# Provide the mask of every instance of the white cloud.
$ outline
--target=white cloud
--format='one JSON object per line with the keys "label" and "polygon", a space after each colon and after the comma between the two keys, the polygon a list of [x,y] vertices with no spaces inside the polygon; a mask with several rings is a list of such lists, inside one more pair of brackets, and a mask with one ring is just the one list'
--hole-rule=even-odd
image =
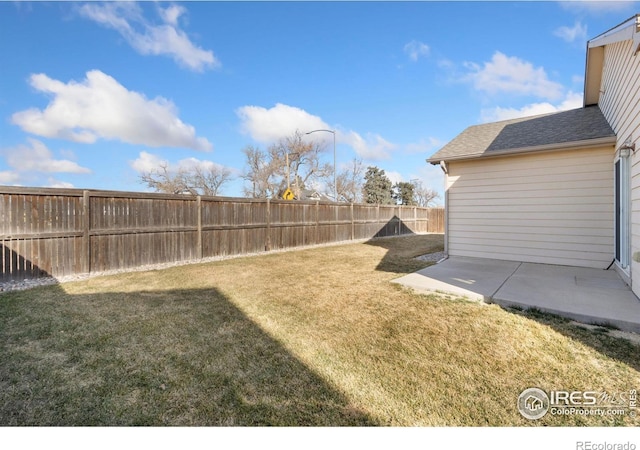
{"label": "white cloud", "polygon": [[571,79],[573,84],[575,84],[582,85],[584,82],[584,75],[573,75]]}
{"label": "white cloud", "polygon": [[425,57],[429,55],[430,51],[429,46],[419,41],[413,40],[405,45],[404,50],[405,54],[407,54],[411,60],[415,62],[421,57]]}
{"label": "white cloud", "polygon": [[299,131],[303,133],[319,129],[331,129],[320,117],[310,114],[299,108],[278,103],[273,107],[269,109],[257,106],[244,106],[235,110],[241,121],[241,128],[243,132],[249,134],[254,140],[265,143],[271,143]]}
{"label": "white cloud", "polygon": [[[207,160],[201,160],[191,157],[189,157],[178,161],[175,167],[179,169],[189,170],[198,167],[205,171],[212,169],[220,169],[224,167],[223,165]],[[236,170],[230,168],[226,168],[234,172],[236,172]]]}
{"label": "white cloud", "polygon": [[8,165],[20,172],[32,171],[36,172],[55,173],[61,172],[66,173],[84,174],[91,173],[90,169],[83,167],[72,161],[68,160],[60,160],[54,159],[52,152],[41,141],[31,138],[27,138],[29,145],[20,145],[14,148],[3,149],[3,153],[6,158]]}
{"label": "white cloud", "polygon": [[510,57],[500,52],[495,52],[491,60],[480,65],[472,62],[465,63],[465,67],[471,71],[463,79],[472,83],[477,90],[490,94],[505,93],[524,95],[532,95],[554,101],[562,96],[562,87],[559,83],[549,80],[543,67],[534,67],[531,63],[516,57]]}
{"label": "white cloud", "polygon": [[562,102],[556,105],[546,102],[530,104],[518,109],[514,108],[504,108],[498,107],[491,109],[485,109],[481,111],[481,118],[482,122],[492,122],[517,118],[557,112],[572,109],[583,107],[583,95],[570,91]]}
{"label": "white cloud", "polygon": [[148,172],[158,168],[163,165],[168,166],[168,161],[162,159],[156,155],[143,151],[141,151],[137,159],[130,162],[131,167],[138,172]]}
{"label": "white cloud", "polygon": [[410,154],[423,153],[427,153],[436,150],[436,149],[445,145],[445,142],[433,137],[430,137],[426,139],[422,139],[416,143],[411,143],[406,145],[405,151]]}
{"label": "white cloud", "polygon": [[452,60],[442,58],[444,59],[439,59],[436,63],[437,66],[442,69],[450,71],[455,70],[456,65]]}
{"label": "white cloud", "polygon": [[[154,154],[143,151],[139,153],[138,158],[129,162],[130,166],[138,173],[148,172],[159,169],[160,167],[164,166],[171,172],[181,170],[188,170],[199,167],[205,171],[214,168],[222,168],[223,166],[217,163],[207,160],[201,160],[191,157],[180,160],[176,163],[169,163],[169,161],[165,160]],[[233,172],[237,170],[227,168]]]}
{"label": "white cloud", "polygon": [[399,172],[395,171],[385,171],[385,174],[392,184],[395,184],[404,181],[404,177]]}
{"label": "white cloud", "polygon": [[[336,128],[329,125],[319,117],[311,114],[299,108],[278,103],[273,107],[269,109],[257,106],[245,106],[237,109],[236,112],[241,121],[241,128],[243,132],[248,134],[256,141],[266,143],[272,143],[292,134],[297,131],[304,133],[315,130],[324,129],[332,130]],[[335,130],[336,142],[346,144],[352,147],[358,155],[364,159],[372,160],[389,159],[391,151],[397,147],[377,134],[369,133],[365,138],[355,131],[347,131]],[[330,141],[332,137],[329,133],[314,133],[314,139]]]}
{"label": "white cloud", "polygon": [[60,150],[59,151],[60,155],[70,160],[75,160],[77,159],[75,153],[71,150],[66,149],[62,149]]}
{"label": "white cloud", "polygon": [[9,185],[9,184],[13,184],[18,182],[20,178],[19,174],[17,172],[9,171],[0,171],[0,184]]}
{"label": "white cloud", "polygon": [[54,188],[63,188],[67,189],[74,188],[74,185],[71,183],[54,179],[55,178],[49,178],[48,181],[47,187]]}
{"label": "white cloud", "polygon": [[337,138],[340,141],[352,147],[359,157],[366,160],[383,160],[391,158],[391,152],[397,148],[396,144],[391,143],[380,136],[380,135],[372,133],[368,133],[365,140],[358,132],[350,131],[345,133],[339,131]]}
{"label": "white cloud", "polygon": [[86,79],[79,83],[74,81],[67,83],[52,79],[44,74],[35,74],[30,77],[31,86],[41,92],[54,95],[44,111],[34,108],[12,114],[12,122],[27,132],[44,137],[65,139],[77,142],[92,143],[100,138],[155,147],[184,147],[196,150],[211,151],[212,144],[204,138],[196,137],[194,127],[183,123],[177,116],[176,107],[168,100],[161,97],[149,100],[142,94],[127,89],[110,76],[98,70],[94,70],[86,73]]}
{"label": "white cloud", "polygon": [[172,5],[164,9],[159,6],[158,12],[164,22],[174,27],[178,26],[178,20],[182,15],[186,13],[186,9],[184,7],[177,5]]}
{"label": "white cloud", "polygon": [[167,55],[173,58],[177,63],[194,71],[202,71],[206,68],[214,68],[220,66],[212,51],[203,49],[194,45],[184,31],[179,28],[178,19],[187,11],[183,6],[172,5],[164,9],[159,7],[158,12],[163,22],[162,24],[153,24],[143,17],[142,12],[137,4],[130,2],[110,2],[102,4],[88,3],[78,9],[81,15],[102,25],[115,30],[137,51],[144,55]]}
{"label": "white cloud", "polygon": [[582,24],[580,21],[576,21],[573,27],[562,26],[558,28],[554,31],[554,35],[557,36],[570,43],[578,41],[578,42],[587,41],[587,26]]}

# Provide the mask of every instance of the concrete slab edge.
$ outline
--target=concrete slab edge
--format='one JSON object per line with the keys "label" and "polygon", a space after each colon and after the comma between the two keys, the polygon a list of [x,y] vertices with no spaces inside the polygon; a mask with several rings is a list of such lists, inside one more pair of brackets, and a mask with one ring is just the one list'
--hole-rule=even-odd
{"label": "concrete slab edge", "polygon": [[434,288],[429,288],[417,283],[412,282],[409,277],[414,274],[409,275],[392,281],[390,282],[411,290],[416,293],[425,295],[436,294],[445,295],[463,299],[474,302],[479,302],[490,303],[491,298],[472,291],[461,289],[463,288],[449,289],[440,285]]}
{"label": "concrete slab edge", "polygon": [[619,319],[609,319],[603,320],[603,318],[589,315],[558,310],[552,308],[533,306],[529,304],[506,300],[502,300],[493,298],[495,299],[488,300],[489,303],[493,303],[506,308],[518,308],[526,311],[533,309],[552,314],[569,319],[572,319],[578,322],[587,324],[605,326],[612,326],[621,330],[634,333],[640,333],[640,324]]}

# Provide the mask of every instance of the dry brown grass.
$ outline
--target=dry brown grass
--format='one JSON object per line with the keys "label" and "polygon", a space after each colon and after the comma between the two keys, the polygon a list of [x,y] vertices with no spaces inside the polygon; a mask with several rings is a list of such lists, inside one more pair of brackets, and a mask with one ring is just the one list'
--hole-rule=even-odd
{"label": "dry brown grass", "polygon": [[535,423],[520,417],[515,402],[522,389],[535,386],[545,389],[627,391],[640,385],[639,347],[604,334],[587,331],[551,316],[505,311],[496,306],[415,294],[389,282],[394,278],[428,265],[411,258],[443,248],[441,235],[425,235],[314,249],[100,278],[0,296],[0,357],[6,362],[0,369],[0,424],[45,424],[328,425],[476,426],[489,425],[639,425],[638,419],[546,416]]}

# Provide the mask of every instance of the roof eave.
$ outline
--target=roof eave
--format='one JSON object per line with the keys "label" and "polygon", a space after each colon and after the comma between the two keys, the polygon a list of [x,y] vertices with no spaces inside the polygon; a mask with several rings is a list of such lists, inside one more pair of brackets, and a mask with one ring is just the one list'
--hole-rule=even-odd
{"label": "roof eave", "polygon": [[598,104],[600,95],[601,80],[604,61],[604,55],[603,46],[626,40],[633,40],[636,45],[636,54],[640,49],[640,13],[628,19],[619,25],[603,33],[587,42],[585,70],[585,77],[583,101],[583,106]]}
{"label": "roof eave", "polygon": [[604,137],[556,144],[551,144],[493,151],[476,154],[461,155],[452,157],[446,157],[430,158],[425,161],[431,164],[440,164],[440,160],[445,162],[466,160],[483,159],[505,156],[542,152],[579,149],[586,149],[606,146],[609,145],[616,146],[616,136],[608,136]]}
{"label": "roof eave", "polygon": [[592,39],[587,42],[587,48],[593,48],[627,40],[633,39],[635,33],[640,32],[640,14],[636,14],[622,23]]}

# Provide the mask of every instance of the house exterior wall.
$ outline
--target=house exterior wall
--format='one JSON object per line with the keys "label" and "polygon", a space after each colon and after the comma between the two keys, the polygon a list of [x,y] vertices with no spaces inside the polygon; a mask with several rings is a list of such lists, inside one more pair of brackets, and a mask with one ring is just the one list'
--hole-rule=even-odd
{"label": "house exterior wall", "polygon": [[634,56],[635,49],[632,40],[628,40],[606,45],[604,49],[604,63],[600,90],[599,105],[602,112],[616,134],[617,138],[617,150],[629,139],[635,143],[636,151],[631,157],[631,233],[630,237],[631,245],[631,282],[634,293],[640,297],[640,146],[640,53]]}
{"label": "house exterior wall", "polygon": [[614,254],[614,215],[613,146],[599,148],[535,153],[513,156],[449,162],[446,184],[448,199],[448,253],[452,256],[464,256],[599,268],[606,268],[612,261]]}

